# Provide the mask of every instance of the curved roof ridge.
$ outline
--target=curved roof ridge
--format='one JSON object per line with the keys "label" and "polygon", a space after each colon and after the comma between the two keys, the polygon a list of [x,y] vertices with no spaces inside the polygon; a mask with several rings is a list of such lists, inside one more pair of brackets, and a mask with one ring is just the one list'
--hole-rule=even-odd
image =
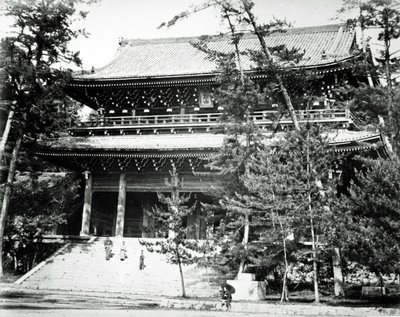
{"label": "curved roof ridge", "polygon": [[119,57],[120,54],[121,56],[126,49],[125,47],[120,45],[120,46],[111,58],[108,63],[107,63],[103,66],[96,68],[95,67],[95,72],[101,71],[105,69],[111,65],[112,65],[115,60]]}
{"label": "curved roof ridge", "polygon": [[[142,39],[138,38],[134,39],[121,39],[120,44],[121,46],[130,45],[149,45],[154,44],[177,43],[187,43],[192,40],[197,41],[202,37],[209,37],[213,41],[222,41],[226,40],[230,37],[230,33],[222,33],[210,35],[206,34],[197,36],[171,37],[159,38],[154,38]],[[290,28],[286,29],[282,32],[277,32],[272,34],[268,36],[280,36],[309,33],[338,32],[339,29],[346,29],[346,23],[341,23],[339,24],[331,24],[319,26],[300,27],[294,28]],[[252,38],[256,36],[250,31],[245,31],[245,38]]]}

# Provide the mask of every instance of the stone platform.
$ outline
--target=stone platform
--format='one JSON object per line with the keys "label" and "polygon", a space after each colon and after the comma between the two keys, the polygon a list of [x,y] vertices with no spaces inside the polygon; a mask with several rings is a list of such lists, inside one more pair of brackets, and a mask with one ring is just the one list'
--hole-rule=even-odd
{"label": "stone platform", "polygon": [[262,281],[255,281],[255,275],[248,273],[239,273],[237,280],[227,280],[227,283],[231,285],[235,288],[235,292],[232,296],[234,300],[251,300],[255,301],[264,300],[266,295],[266,283]]}

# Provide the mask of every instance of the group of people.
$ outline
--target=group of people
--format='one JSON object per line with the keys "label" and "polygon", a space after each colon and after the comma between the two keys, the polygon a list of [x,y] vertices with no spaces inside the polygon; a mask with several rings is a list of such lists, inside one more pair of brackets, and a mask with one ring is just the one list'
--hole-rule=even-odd
{"label": "group of people", "polygon": [[[113,255],[112,251],[113,245],[113,244],[112,240],[108,237],[104,240],[105,254],[105,258],[107,261],[110,260]],[[127,254],[127,250],[126,246],[125,241],[123,241],[120,250],[120,261],[124,261],[128,258]],[[141,250],[141,253],[139,259],[139,269],[143,271],[145,267],[144,260],[145,259],[143,250]]]}

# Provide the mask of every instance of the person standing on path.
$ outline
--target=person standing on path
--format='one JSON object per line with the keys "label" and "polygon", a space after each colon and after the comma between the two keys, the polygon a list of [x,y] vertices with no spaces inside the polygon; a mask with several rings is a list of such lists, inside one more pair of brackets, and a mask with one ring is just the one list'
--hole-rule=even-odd
{"label": "person standing on path", "polygon": [[109,260],[112,256],[112,251],[113,243],[109,237],[106,237],[105,241],[104,239],[105,252],[106,256],[106,260]]}
{"label": "person standing on path", "polygon": [[127,258],[125,241],[123,241],[122,244],[120,251],[120,260],[123,261]]}
{"label": "person standing on path", "polygon": [[142,249],[141,252],[139,262],[139,268],[140,270],[144,270],[145,266],[144,261],[144,254]]}

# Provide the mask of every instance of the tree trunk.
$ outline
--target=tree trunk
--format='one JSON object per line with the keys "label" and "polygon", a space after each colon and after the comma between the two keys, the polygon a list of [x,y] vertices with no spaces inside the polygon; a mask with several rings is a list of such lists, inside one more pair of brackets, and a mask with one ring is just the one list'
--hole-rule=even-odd
{"label": "tree trunk", "polygon": [[9,207],[9,204],[12,191],[12,187],[16,170],[17,160],[19,153],[20,147],[23,137],[22,129],[20,130],[12,154],[8,175],[7,181],[5,185],[3,201],[1,208],[0,217],[0,277],[4,276],[3,269],[3,251],[4,235],[5,223]]}
{"label": "tree trunk", "polygon": [[177,254],[178,263],[180,274],[181,279],[182,293],[182,297],[186,298],[187,297],[185,289],[184,277],[182,267],[179,251],[178,246],[176,250]]}
{"label": "tree trunk", "polygon": [[343,281],[343,277],[341,265],[340,251],[339,248],[334,248],[334,254],[332,257],[333,267],[334,287],[334,293],[335,297],[343,297],[344,295]]}
{"label": "tree trunk", "polygon": [[4,156],[5,152],[5,148],[8,138],[11,127],[14,114],[14,110],[12,109],[10,109],[7,120],[5,128],[3,132],[3,133],[0,144],[0,170],[5,170],[5,163],[3,163]]}
{"label": "tree trunk", "polygon": [[[238,41],[235,36],[236,36],[236,31],[234,26],[230,18],[228,10],[224,5],[223,9],[225,14],[225,17],[228,21],[234,44],[235,48],[235,53],[239,69],[241,82],[242,86],[245,85],[243,68],[242,65],[239,47],[238,45]],[[246,213],[245,218],[243,244],[246,251],[247,247],[249,233],[249,217]],[[240,263],[238,274],[243,273],[245,265],[245,261],[243,258]],[[247,108],[245,116],[246,124],[250,124],[250,109]],[[249,151],[250,145],[250,138],[252,137],[247,133],[246,142],[247,151]]]}
{"label": "tree trunk", "polygon": [[283,278],[282,290],[281,297],[280,301],[283,303],[284,302],[288,302],[289,300],[289,295],[287,281],[287,277],[288,269],[285,265],[285,270]]}
{"label": "tree trunk", "polygon": [[[312,243],[313,271],[314,289],[315,299],[315,303],[320,303],[319,295],[318,278],[317,258],[317,251],[315,237],[313,221],[313,217],[312,214],[310,220],[311,222],[311,226]],[[312,213],[311,206],[312,205],[309,205],[310,211],[310,213]]]}
{"label": "tree trunk", "polygon": [[[362,11],[361,6],[361,0],[358,0],[359,14],[360,29],[361,35],[361,40],[362,50],[363,54],[367,54],[367,43],[365,39],[365,28]],[[374,86],[371,74],[368,70],[367,72],[367,76],[368,82],[370,87],[374,87]]]}
{"label": "tree trunk", "polygon": [[[251,10],[251,9],[247,0],[242,0],[243,6],[247,14],[254,33],[257,37],[261,46],[264,55],[268,62],[273,63],[273,59],[271,54],[265,42],[265,40],[258,27],[256,22],[255,17]],[[294,127],[296,131],[300,131],[300,128],[295,111],[292,104],[290,97],[288,93],[281,77],[279,74],[276,74],[276,78],[277,80],[284,98],[287,110],[290,116]]]}
{"label": "tree trunk", "polygon": [[238,64],[240,75],[242,85],[244,86],[244,74],[242,65],[241,61],[240,52],[238,45],[238,40],[235,38],[236,34],[235,26],[233,24],[230,18],[228,9],[224,4],[223,6],[223,10],[225,14],[225,18],[227,19],[229,25],[233,40],[233,43],[235,47],[235,52]]}
{"label": "tree trunk", "polygon": [[280,221],[280,225],[283,238],[284,261],[285,269],[285,270],[283,278],[282,292],[281,297],[281,302],[285,302],[289,301],[289,296],[287,282],[288,265],[287,256],[286,237],[286,232],[284,231],[282,221]]}
{"label": "tree trunk", "polygon": [[378,275],[377,276],[380,282],[380,292],[382,298],[385,294],[384,293],[384,282],[382,274],[379,272],[374,274]]}
{"label": "tree trunk", "polygon": [[[244,233],[244,234],[242,242],[243,245],[245,250],[247,250],[247,247],[249,235],[249,216],[246,212],[245,216]],[[243,273],[244,271],[245,265],[245,261],[243,258],[240,263],[238,274]]]}
{"label": "tree trunk", "polygon": [[318,280],[317,256],[317,250],[315,237],[314,224],[314,219],[312,206],[311,189],[311,173],[310,150],[309,142],[310,138],[310,132],[308,129],[307,138],[307,165],[306,169],[307,173],[307,188],[308,208],[310,220],[310,228],[312,240],[313,273],[314,287],[315,299],[315,303],[320,303],[319,295]]}
{"label": "tree trunk", "polygon": [[14,266],[14,272],[17,272],[18,266],[18,260],[16,255],[13,256]]}
{"label": "tree trunk", "polygon": [[389,110],[388,112],[389,118],[394,118],[393,115],[393,105],[392,94],[393,90],[392,83],[390,67],[390,42],[387,27],[385,27],[384,34],[384,48],[385,68],[385,75],[387,84],[388,96],[388,106]]}

